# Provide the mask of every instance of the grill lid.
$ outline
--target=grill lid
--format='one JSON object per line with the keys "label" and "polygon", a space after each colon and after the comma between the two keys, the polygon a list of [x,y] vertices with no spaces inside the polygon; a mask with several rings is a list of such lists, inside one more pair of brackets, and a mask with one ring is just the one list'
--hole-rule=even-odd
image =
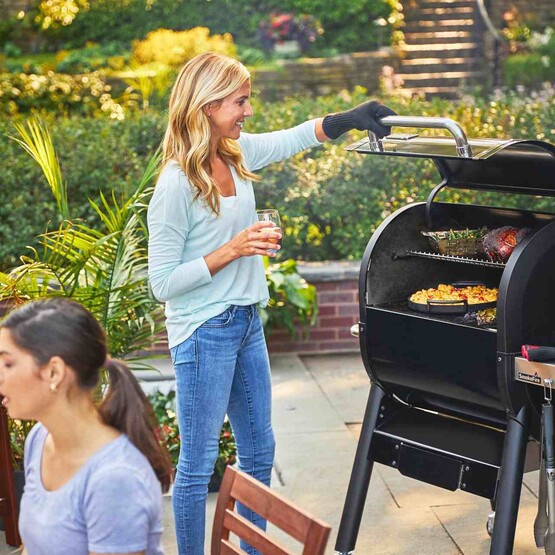
{"label": "grill lid", "polygon": [[451,187],[472,189],[491,190],[546,196],[555,196],[555,145],[546,142],[535,140],[467,139],[465,133],[456,122],[447,118],[442,118],[389,116],[381,119],[382,125],[416,128],[439,128],[448,130],[454,137],[421,137],[416,133],[393,134],[379,141],[373,132],[368,132],[369,137],[346,147],[347,150],[365,154],[433,159],[446,185]]}

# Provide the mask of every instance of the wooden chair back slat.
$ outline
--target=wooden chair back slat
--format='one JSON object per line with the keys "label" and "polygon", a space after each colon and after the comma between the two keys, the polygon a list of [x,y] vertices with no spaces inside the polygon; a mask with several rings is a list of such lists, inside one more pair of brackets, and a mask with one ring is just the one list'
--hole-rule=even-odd
{"label": "wooden chair back slat", "polygon": [[220,551],[221,555],[246,555],[246,552],[241,549],[229,541],[227,540],[222,540],[221,547]]}
{"label": "wooden chair back slat", "polygon": [[289,551],[272,539],[262,530],[237,513],[227,508],[224,518],[224,529],[229,530],[233,530],[234,533],[247,542],[250,546],[267,555],[295,555]]}
{"label": "wooden chair back slat", "polygon": [[281,529],[286,531],[298,541],[303,542],[306,540],[305,534],[312,520],[310,516],[303,511],[291,505],[291,503],[283,498],[272,490],[272,496],[264,496],[260,495],[260,484],[246,474],[236,475],[231,491],[231,496],[236,500],[251,508],[254,512],[271,522]]}
{"label": "wooden chair back slat", "polygon": [[313,517],[263,484],[242,472],[228,466],[220,489],[215,513],[212,540],[212,555],[230,555],[244,553],[229,541],[230,531],[265,555],[291,555],[289,551],[278,542],[233,511],[235,501],[238,501],[281,529],[290,536],[303,543],[303,555],[323,555],[331,529],[327,524]]}
{"label": "wooden chair back slat", "polygon": [[331,530],[329,527],[325,528],[314,522],[310,524],[310,528],[307,534],[307,539],[303,551],[303,555],[311,555],[314,553],[324,553]]}
{"label": "wooden chair back slat", "polygon": [[[8,421],[6,413],[3,407],[0,407],[0,496],[3,507],[2,511],[6,541],[10,545],[20,547],[21,543],[17,524],[18,520],[18,511],[13,474],[12,456],[8,426]],[[0,396],[0,401],[2,400],[2,396]]]}

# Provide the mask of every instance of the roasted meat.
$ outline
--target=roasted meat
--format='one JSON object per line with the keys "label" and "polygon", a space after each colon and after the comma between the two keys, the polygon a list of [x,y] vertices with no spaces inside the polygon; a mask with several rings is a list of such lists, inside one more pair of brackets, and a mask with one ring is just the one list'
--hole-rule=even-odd
{"label": "roasted meat", "polygon": [[516,245],[531,231],[527,228],[521,229],[509,226],[505,226],[500,228],[492,230],[484,236],[483,243],[484,249],[490,260],[497,262],[507,262]]}

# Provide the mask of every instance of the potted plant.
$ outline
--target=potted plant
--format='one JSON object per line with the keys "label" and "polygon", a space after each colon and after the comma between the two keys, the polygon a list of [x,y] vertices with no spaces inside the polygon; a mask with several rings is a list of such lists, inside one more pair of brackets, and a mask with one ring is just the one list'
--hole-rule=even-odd
{"label": "potted plant", "polygon": [[300,53],[305,53],[318,36],[322,34],[323,30],[320,23],[314,16],[305,14],[299,15],[295,15],[291,13],[272,13],[269,18],[261,21],[258,28],[258,38],[263,48],[285,57],[298,55]]}
{"label": "potted plant", "polygon": [[[176,394],[175,390],[171,390],[167,393],[157,391],[149,395],[149,400],[153,408],[155,416],[159,425],[159,439],[165,443],[169,451],[173,467],[176,468],[178,463],[180,446],[180,438],[177,424],[175,408],[175,400]],[[223,425],[220,435],[219,442],[219,450],[213,473],[208,488],[209,493],[219,491],[225,470],[227,466],[235,464],[237,451],[235,441],[230,423],[226,420]]]}

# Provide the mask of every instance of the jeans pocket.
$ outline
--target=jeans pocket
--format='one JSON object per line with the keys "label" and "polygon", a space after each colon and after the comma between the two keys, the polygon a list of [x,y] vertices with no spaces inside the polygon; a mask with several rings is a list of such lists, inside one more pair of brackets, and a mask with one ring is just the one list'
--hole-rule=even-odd
{"label": "jeans pocket", "polygon": [[210,319],[203,323],[201,327],[208,328],[226,327],[231,321],[233,316],[233,312],[231,307],[220,314]]}
{"label": "jeans pocket", "polygon": [[180,364],[184,364],[196,361],[196,331],[193,334],[181,343],[174,347],[170,349],[170,353],[173,365],[175,366]]}

